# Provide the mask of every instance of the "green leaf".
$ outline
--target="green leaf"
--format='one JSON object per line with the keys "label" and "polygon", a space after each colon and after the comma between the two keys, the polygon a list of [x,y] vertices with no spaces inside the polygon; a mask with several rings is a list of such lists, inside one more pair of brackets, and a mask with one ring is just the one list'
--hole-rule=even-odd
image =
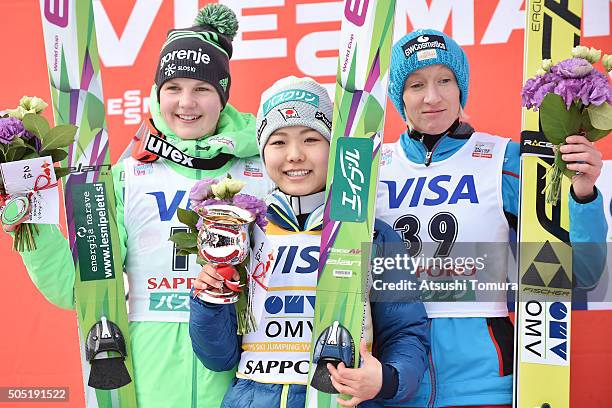
{"label": "green leaf", "polygon": [[54,167],[55,175],[56,175],[56,179],[60,179],[60,178],[70,174],[70,168],[60,167]]}
{"label": "green leaf", "polygon": [[595,129],[604,130],[609,132],[612,128],[612,104],[604,103],[598,106],[591,105],[586,108],[592,125]]}
{"label": "green leaf", "polygon": [[187,249],[182,249],[177,252],[177,255],[180,256],[187,256],[193,254],[197,254],[198,252],[197,248],[185,248]]}
{"label": "green leaf", "polygon": [[59,162],[65,159],[68,155],[66,151],[62,149],[52,149],[50,150],[44,150],[40,152],[40,156],[42,157],[47,156],[51,156],[53,162]]}
{"label": "green leaf", "polygon": [[25,155],[29,153],[29,149],[24,145],[22,146],[10,146],[7,150],[5,155],[7,163],[8,162],[22,160]]}
{"label": "green leaf", "polygon": [[549,92],[544,99],[539,109],[541,127],[548,141],[556,145],[564,142],[566,137],[578,133],[580,129],[581,121],[581,115],[579,110],[573,103],[568,111],[563,99],[558,95]]}
{"label": "green leaf", "polygon": [[567,169],[567,163],[560,157],[562,156],[559,150],[555,153],[554,165],[556,165],[563,174],[571,179],[575,174],[574,170]]}
{"label": "green leaf", "polygon": [[192,229],[195,229],[199,218],[198,214],[191,210],[187,210],[179,208],[177,211],[177,214],[179,221],[188,226]]}
{"label": "green leaf", "polygon": [[50,150],[67,147],[73,143],[76,132],[78,128],[76,126],[69,124],[57,126],[49,131],[47,135],[43,138],[41,138],[42,142],[42,150]]}
{"label": "green leaf", "polygon": [[8,146],[8,148],[15,147],[21,147],[25,146],[26,143],[25,142],[21,137],[15,137]]}
{"label": "green leaf", "polygon": [[11,149],[25,149],[24,156],[32,152],[36,153],[36,151],[35,147],[29,144],[22,138],[19,137],[14,139],[13,140],[10,145],[8,145],[7,151]]}
{"label": "green leaf", "polygon": [[42,140],[44,136],[48,133],[50,129],[50,125],[45,117],[34,113],[29,113],[24,116],[23,122],[25,129],[34,134],[40,139]]}
{"label": "green leaf", "polygon": [[24,158],[21,159],[26,160],[40,157],[40,155],[36,152],[34,151],[29,153],[22,157]]}
{"label": "green leaf", "polygon": [[602,130],[594,128],[591,122],[590,115],[587,109],[584,109],[582,113],[582,119],[581,128],[584,132],[585,136],[589,141],[594,142],[606,136],[609,132],[609,130]]}
{"label": "green leaf", "polygon": [[169,240],[175,243],[179,249],[193,248],[197,247],[197,235],[193,233],[183,232],[174,233],[169,239]]}
{"label": "green leaf", "polygon": [[608,130],[602,130],[593,128],[591,129],[586,131],[586,136],[589,141],[594,142],[608,135],[611,132]]}

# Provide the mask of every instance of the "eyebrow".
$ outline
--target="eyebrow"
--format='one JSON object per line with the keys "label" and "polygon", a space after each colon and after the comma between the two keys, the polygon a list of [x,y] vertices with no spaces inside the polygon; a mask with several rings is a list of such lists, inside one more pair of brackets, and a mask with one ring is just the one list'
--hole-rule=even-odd
{"label": "eyebrow", "polygon": [[[284,131],[279,129],[271,134],[270,137],[273,136],[279,136],[288,137],[289,135]],[[300,135],[301,135],[312,132],[317,132],[316,130],[308,127],[306,127],[300,131]]]}
{"label": "eyebrow", "polygon": [[[213,87],[212,85],[205,81],[200,81],[200,82],[195,84],[194,87],[198,87],[205,86]],[[185,86],[177,82],[172,79],[171,79],[164,83],[165,84],[179,86]]]}

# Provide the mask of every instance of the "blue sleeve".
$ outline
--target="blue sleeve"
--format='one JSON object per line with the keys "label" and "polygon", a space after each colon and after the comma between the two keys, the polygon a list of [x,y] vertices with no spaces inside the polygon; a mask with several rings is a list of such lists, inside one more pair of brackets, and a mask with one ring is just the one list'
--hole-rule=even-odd
{"label": "blue sleeve", "polygon": [[[568,201],[569,209],[569,223],[570,227],[569,238],[573,248],[573,274],[574,286],[581,289],[591,289],[596,286],[604,270],[607,256],[606,239],[608,227],[605,217],[601,193],[596,188],[594,198],[581,202],[574,197],[572,189],[570,192]],[[518,217],[519,196],[520,152],[520,145],[515,142],[509,142],[505,154],[502,178],[502,193],[504,210]]]}
{"label": "blue sleeve", "polygon": [[[397,386],[396,391],[391,398],[386,395],[384,401],[385,405],[394,404],[410,399],[418,389],[428,365],[428,357],[430,342],[430,330],[429,323],[424,306],[419,300],[390,301],[380,297],[377,301],[371,303],[372,316],[374,331],[374,354],[383,365],[383,388]],[[375,244],[381,248],[383,257],[395,257],[399,250],[404,251],[404,245],[397,233],[388,225],[377,220],[375,225],[376,233]],[[384,275],[399,277],[406,279],[415,278],[413,274],[406,270],[394,271],[383,272],[383,280],[387,280]],[[393,383],[389,384],[389,378],[393,378]]]}
{"label": "blue sleeve", "polygon": [[573,283],[574,287],[585,290],[593,289],[597,285],[606,265],[607,251],[606,241],[608,226],[605,218],[602,194],[599,190],[595,189],[595,198],[587,203],[579,203],[575,198],[572,190],[570,194],[569,205],[570,239],[573,250]]}
{"label": "blue sleeve", "polygon": [[516,142],[510,141],[506,148],[502,172],[502,187],[503,209],[506,213],[512,214],[513,216],[518,217],[520,178],[520,145]]}
{"label": "blue sleeve", "polygon": [[203,365],[213,371],[225,371],[235,368],[239,361],[241,352],[241,338],[237,334],[237,321],[234,305],[224,305],[210,304],[199,299],[191,296],[190,305],[190,312],[189,331],[194,352]]}

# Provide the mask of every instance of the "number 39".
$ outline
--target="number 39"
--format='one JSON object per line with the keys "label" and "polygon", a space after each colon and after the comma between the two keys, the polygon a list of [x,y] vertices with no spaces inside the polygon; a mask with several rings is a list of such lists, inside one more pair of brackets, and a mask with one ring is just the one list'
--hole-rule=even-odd
{"label": "number 39", "polygon": [[[433,256],[436,257],[445,257],[449,256],[456,239],[458,231],[458,225],[457,220],[453,214],[446,212],[441,212],[434,215],[429,222],[428,227],[428,233],[432,240],[439,243],[438,247]],[[393,227],[401,236],[407,248],[409,256],[413,257],[420,255],[422,248],[422,241],[418,234],[420,230],[420,220],[415,216],[410,214],[402,216],[395,221]]]}

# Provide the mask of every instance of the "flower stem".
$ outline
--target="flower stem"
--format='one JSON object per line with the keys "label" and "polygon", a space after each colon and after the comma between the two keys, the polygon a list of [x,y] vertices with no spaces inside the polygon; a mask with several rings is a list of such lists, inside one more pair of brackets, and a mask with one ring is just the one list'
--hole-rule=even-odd
{"label": "flower stem", "polygon": [[563,161],[561,157],[561,153],[559,147],[564,144],[560,144],[555,151],[555,157],[554,162],[552,166],[546,173],[543,178],[547,178],[550,177],[542,193],[546,193],[546,204],[557,205],[560,195],[561,187],[562,183],[563,171],[561,168]]}
{"label": "flower stem", "polygon": [[35,236],[37,236],[39,232],[38,228],[36,224],[20,224],[16,230],[14,235],[13,246],[13,250],[20,252],[28,252],[36,250]]}

